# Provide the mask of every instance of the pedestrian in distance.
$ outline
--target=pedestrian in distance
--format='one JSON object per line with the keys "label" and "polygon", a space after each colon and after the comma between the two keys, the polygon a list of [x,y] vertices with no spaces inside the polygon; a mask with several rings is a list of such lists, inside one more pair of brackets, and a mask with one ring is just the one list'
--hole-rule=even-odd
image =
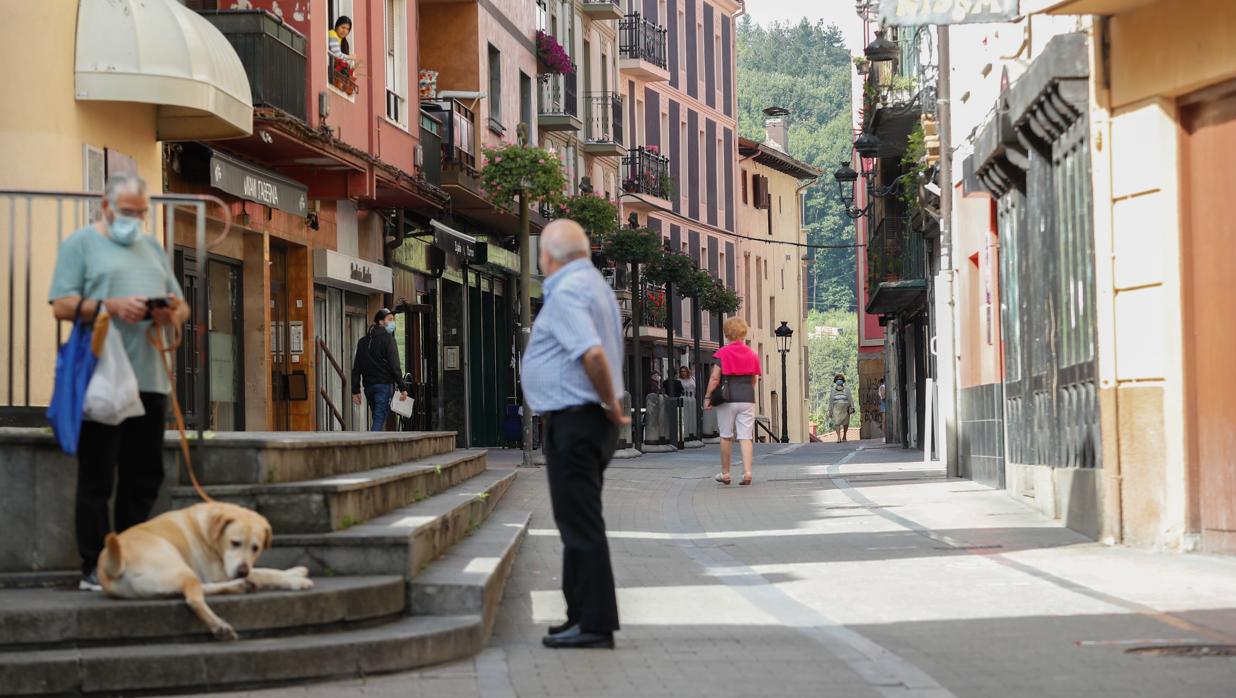
{"label": "pedestrian in distance", "polygon": [[716,409],[719,434],[721,441],[721,471],[714,479],[725,486],[731,484],[732,445],[734,440],[739,441],[744,473],[739,485],[750,485],[752,481],[753,447],[755,414],[755,384],[762,372],[760,358],[744,341],[749,330],[747,323],[740,317],[731,317],[724,323],[724,335],[728,343],[714,354],[719,363],[714,365],[704,397],[704,410]]}
{"label": "pedestrian in distance", "polygon": [[879,379],[878,389],[879,409],[881,420],[881,434],[887,433],[887,390],[884,377]]}
{"label": "pedestrian in distance", "polygon": [[688,397],[695,397],[696,387],[696,383],[691,370],[688,366],[684,365],[679,368],[679,379],[682,386],[683,396]]}
{"label": "pedestrian in distance", "polygon": [[616,449],[619,428],[631,422],[624,414],[617,388],[622,382],[623,346],[622,318],[611,288],[590,261],[590,242],[576,222],[561,218],[546,226],[541,236],[539,264],[544,276],[544,304],[536,318],[520,368],[525,401],[543,419],[544,447],[553,515],[563,543],[562,587],[566,603],[566,622],[550,628],[542,643],[549,648],[612,648],[619,621],[615,586],[602,509],[603,474]]}
{"label": "pedestrian in distance", "polygon": [[401,401],[408,399],[406,383],[400,367],[397,343],[394,336],[397,326],[396,317],[389,309],[383,308],[375,313],[374,324],[358,342],[353,362],[351,379],[354,405],[361,405],[362,380],[371,418],[370,430],[376,432],[385,431],[391,403],[397,390]]}
{"label": "pedestrian in distance", "polygon": [[135,174],[121,172],[110,175],[105,184],[100,217],[95,223],[74,232],[60,244],[48,298],[56,320],[91,322],[104,311],[110,316],[110,331],[118,331],[136,378],[144,414],[126,419],[114,426],[84,419],[78,443],[78,475],[75,498],[75,533],[82,564],[80,590],[100,590],[96,566],[107,534],[113,531],[109,502],[115,489],[114,518],[116,533],[147,521],[164,480],[163,451],[165,412],[171,384],[157,350],[147,334],[152,324],[161,329],[186,323],[190,311],[161,243],[141,231],[150,209],[145,182]]}
{"label": "pedestrian in distance", "polygon": [[854,413],[852,393],[845,383],[845,376],[840,373],[834,375],[834,385],[829,395],[829,410],[839,442],[846,442],[850,417]]}

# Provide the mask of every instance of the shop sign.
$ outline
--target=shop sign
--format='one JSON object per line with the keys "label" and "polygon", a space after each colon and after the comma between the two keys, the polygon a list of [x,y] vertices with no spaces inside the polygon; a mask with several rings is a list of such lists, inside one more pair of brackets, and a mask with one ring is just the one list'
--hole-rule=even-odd
{"label": "shop sign", "polygon": [[454,255],[467,264],[484,264],[487,260],[487,246],[473,237],[455,230],[434,219],[431,223],[434,230],[435,236],[434,244],[448,253]]}
{"label": "shop sign", "polygon": [[386,266],[327,249],[316,249],[314,253],[314,283],[370,294],[377,293],[391,293],[393,289],[393,270]]}
{"label": "shop sign", "polygon": [[210,166],[211,186],[233,195],[302,217],[308,217],[308,191],[307,186],[219,153],[212,151]]}
{"label": "shop sign", "polygon": [[942,25],[999,22],[1008,22],[1019,15],[1019,0],[881,0],[880,9],[881,18],[884,24],[898,26]]}

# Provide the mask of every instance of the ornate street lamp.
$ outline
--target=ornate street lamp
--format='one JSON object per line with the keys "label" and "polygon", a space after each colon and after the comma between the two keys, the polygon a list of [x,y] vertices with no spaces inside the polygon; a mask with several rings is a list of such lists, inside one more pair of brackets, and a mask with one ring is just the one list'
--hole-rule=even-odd
{"label": "ornate street lamp", "polygon": [[787,393],[787,356],[790,349],[790,343],[793,331],[788,325],[787,321],[781,321],[780,325],[774,332],[777,339],[778,351],[781,355],[782,377],[781,407],[782,421],[782,428],[781,443],[789,443],[788,430]]}
{"label": "ornate street lamp", "polygon": [[885,30],[875,30],[875,39],[864,48],[864,56],[874,63],[894,61],[900,56],[900,50],[896,42],[891,41],[885,38]]}

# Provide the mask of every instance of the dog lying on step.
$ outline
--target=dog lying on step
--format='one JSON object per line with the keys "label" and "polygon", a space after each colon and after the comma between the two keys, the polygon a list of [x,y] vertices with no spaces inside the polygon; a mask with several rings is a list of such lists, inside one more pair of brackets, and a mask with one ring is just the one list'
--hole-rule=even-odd
{"label": "dog lying on step", "polygon": [[114,598],[139,599],[182,595],[189,606],[219,640],[237,640],[235,629],[211,610],[204,599],[206,595],[243,593],[267,589],[286,590],[307,590],[314,586],[305,567],[282,570],[254,568],[262,552],[272,545],[272,529],[268,521],[258,513],[232,504],[209,502],[166,513],[118,534],[109,534],[99,561],[98,576],[105,592]]}

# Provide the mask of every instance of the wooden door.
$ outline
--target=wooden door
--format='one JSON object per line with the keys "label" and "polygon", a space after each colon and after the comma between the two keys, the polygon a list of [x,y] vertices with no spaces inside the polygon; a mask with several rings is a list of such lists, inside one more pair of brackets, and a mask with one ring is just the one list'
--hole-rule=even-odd
{"label": "wooden door", "polygon": [[1191,527],[1201,531],[1203,549],[1212,552],[1236,553],[1236,362],[1236,327],[1231,314],[1236,302],[1236,220],[1229,210],[1236,182],[1236,83],[1227,94],[1183,108],[1182,185],[1184,232],[1182,240],[1182,264],[1185,312],[1186,394],[1190,464]]}

